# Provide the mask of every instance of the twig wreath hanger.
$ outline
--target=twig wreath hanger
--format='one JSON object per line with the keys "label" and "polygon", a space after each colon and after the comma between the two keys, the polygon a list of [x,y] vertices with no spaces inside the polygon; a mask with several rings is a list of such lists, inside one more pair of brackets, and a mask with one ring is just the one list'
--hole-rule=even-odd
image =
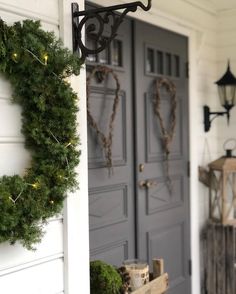
{"label": "twig wreath hanger", "polygon": [[[97,135],[99,143],[100,143],[104,153],[107,167],[109,171],[109,176],[112,168],[112,149],[113,135],[115,118],[117,113],[119,102],[120,87],[120,83],[118,77],[112,69],[106,66],[95,66],[92,71],[87,78],[87,117],[90,127],[94,129]],[[113,103],[111,115],[110,115],[108,124],[108,133],[107,135],[100,129],[91,112],[90,107],[90,99],[91,83],[92,79],[96,77],[100,82],[108,78],[110,74],[114,80],[116,84],[115,95]]]}
{"label": "twig wreath hanger", "polygon": [[[154,106],[154,113],[156,114],[160,127],[162,138],[161,137],[162,142],[162,146],[164,150],[165,156],[165,164],[166,162],[165,169],[166,175],[170,192],[172,192],[172,185],[169,173],[169,163],[170,147],[173,140],[174,135],[176,126],[176,115],[177,105],[176,88],[173,82],[170,80],[166,78],[159,78],[154,81],[155,89],[155,93],[153,102]],[[167,126],[165,126],[164,122],[164,118],[162,117],[161,110],[161,98],[160,91],[163,86],[166,90],[168,94],[169,93],[171,101],[171,106],[170,111],[169,122]]]}
{"label": "twig wreath hanger", "polygon": [[77,186],[75,167],[79,164],[80,152],[77,148],[79,141],[76,119],[77,115],[77,96],[65,79],[73,74],[78,75],[81,65],[79,59],[62,46],[61,42],[50,32],[46,32],[40,28],[40,22],[29,20],[17,22],[10,27],[0,19],[0,72],[10,82],[13,89],[13,102],[19,104],[22,109],[22,132],[25,138],[25,146],[31,153],[31,165],[25,172],[23,176],[17,175],[0,177],[0,243],[8,241],[13,245],[17,240],[28,249],[34,249],[33,245],[41,240],[43,233],[43,226],[47,221],[47,219],[60,213],[68,190],[74,190]]}

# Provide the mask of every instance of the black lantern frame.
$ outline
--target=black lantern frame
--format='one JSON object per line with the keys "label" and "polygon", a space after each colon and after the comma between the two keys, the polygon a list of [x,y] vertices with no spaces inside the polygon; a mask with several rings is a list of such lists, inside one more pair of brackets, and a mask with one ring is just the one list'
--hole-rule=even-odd
{"label": "black lantern frame", "polygon": [[[229,124],[230,116],[230,110],[234,107],[236,98],[236,79],[234,75],[232,73],[230,69],[230,64],[228,61],[228,65],[226,73],[222,76],[222,78],[215,82],[217,84],[218,88],[219,96],[222,107],[224,107],[226,111],[216,112],[211,112],[209,106],[205,105],[203,108],[204,114],[204,128],[205,132],[209,132],[212,122],[216,117],[226,115],[228,124]],[[210,117],[213,116],[212,118]]]}
{"label": "black lantern frame", "polygon": [[[152,0],[148,0],[147,7],[140,1],[133,2],[125,4],[117,5],[112,6],[103,8],[97,8],[89,10],[83,11],[79,11],[79,7],[77,3],[72,3],[71,7],[72,11],[72,28],[73,48],[73,52],[79,52],[81,61],[83,63],[88,55],[95,55],[104,50],[112,41],[116,37],[118,29],[125,17],[129,12],[135,12],[139,7],[146,11],[150,10]],[[82,29],[87,22],[86,31],[86,37],[96,43],[96,48],[94,49],[88,48],[82,40]],[[110,25],[110,35],[105,37],[104,38],[104,33],[105,25]],[[121,14],[116,12],[122,10]],[[90,23],[92,19],[94,22]],[[81,20],[80,17],[84,17]]]}

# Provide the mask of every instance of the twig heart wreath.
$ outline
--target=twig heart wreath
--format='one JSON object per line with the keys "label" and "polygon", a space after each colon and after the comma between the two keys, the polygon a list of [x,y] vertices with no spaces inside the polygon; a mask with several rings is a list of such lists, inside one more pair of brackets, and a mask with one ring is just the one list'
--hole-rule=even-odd
{"label": "twig heart wreath", "polygon": [[[120,83],[117,76],[112,69],[105,66],[96,66],[92,71],[87,78],[87,117],[90,127],[94,129],[97,135],[99,141],[104,152],[106,160],[106,164],[109,170],[109,174],[112,167],[112,144],[114,124],[115,119],[118,108],[119,103]],[[112,76],[116,83],[115,95],[112,108],[112,112],[110,116],[109,121],[108,133],[106,136],[104,133],[99,127],[92,114],[90,108],[90,101],[91,81],[98,73],[100,82],[105,79],[110,75]]]}
{"label": "twig heart wreath", "polygon": [[22,109],[22,132],[25,138],[25,146],[31,153],[31,165],[25,172],[23,176],[17,175],[9,176],[5,175],[0,178],[0,242],[8,241],[12,244],[19,240],[27,249],[33,249],[33,244],[40,241],[43,234],[42,226],[48,218],[60,213],[67,191],[77,187],[75,167],[79,164],[80,153],[76,145],[80,142],[76,131],[77,97],[66,80],[72,73],[78,75],[81,65],[78,57],[72,55],[67,49],[63,48],[61,42],[56,39],[53,33],[43,31],[40,27],[40,23],[36,21],[26,20],[21,23],[17,21],[13,26],[9,26],[0,19],[0,72],[11,84],[13,91],[13,101],[19,104]]}
{"label": "twig heart wreath", "polygon": [[[170,151],[170,146],[173,140],[174,135],[176,126],[176,113],[177,105],[176,88],[173,82],[170,80],[166,78],[159,78],[154,81],[155,89],[155,93],[153,102],[154,106],[154,112],[156,115],[158,119],[160,126],[162,138],[162,144],[165,154],[166,169],[166,173],[168,184],[169,190],[172,191],[172,187],[171,180],[169,174],[169,165],[168,163]],[[171,103],[169,122],[169,123],[166,127],[164,124],[164,120],[161,113],[161,101],[160,90],[163,86],[169,94],[170,95]]]}

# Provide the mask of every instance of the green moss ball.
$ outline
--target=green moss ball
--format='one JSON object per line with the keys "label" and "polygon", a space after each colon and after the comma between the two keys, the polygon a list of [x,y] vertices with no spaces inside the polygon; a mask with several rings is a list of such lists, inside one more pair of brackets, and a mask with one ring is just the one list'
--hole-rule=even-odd
{"label": "green moss ball", "polygon": [[90,282],[91,294],[119,294],[122,284],[122,280],[119,274],[114,267],[102,261],[98,260],[94,261],[90,261]]}

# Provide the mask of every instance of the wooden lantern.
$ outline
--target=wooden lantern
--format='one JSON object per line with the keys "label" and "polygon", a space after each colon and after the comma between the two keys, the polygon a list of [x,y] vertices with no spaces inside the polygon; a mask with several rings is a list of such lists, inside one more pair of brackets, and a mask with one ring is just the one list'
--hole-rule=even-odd
{"label": "wooden lantern", "polygon": [[224,156],[214,161],[209,164],[210,174],[210,179],[209,195],[210,197],[209,202],[210,220],[221,222],[223,224],[231,224],[236,225],[236,157],[232,157],[231,150],[226,150],[227,152],[226,156]]}

